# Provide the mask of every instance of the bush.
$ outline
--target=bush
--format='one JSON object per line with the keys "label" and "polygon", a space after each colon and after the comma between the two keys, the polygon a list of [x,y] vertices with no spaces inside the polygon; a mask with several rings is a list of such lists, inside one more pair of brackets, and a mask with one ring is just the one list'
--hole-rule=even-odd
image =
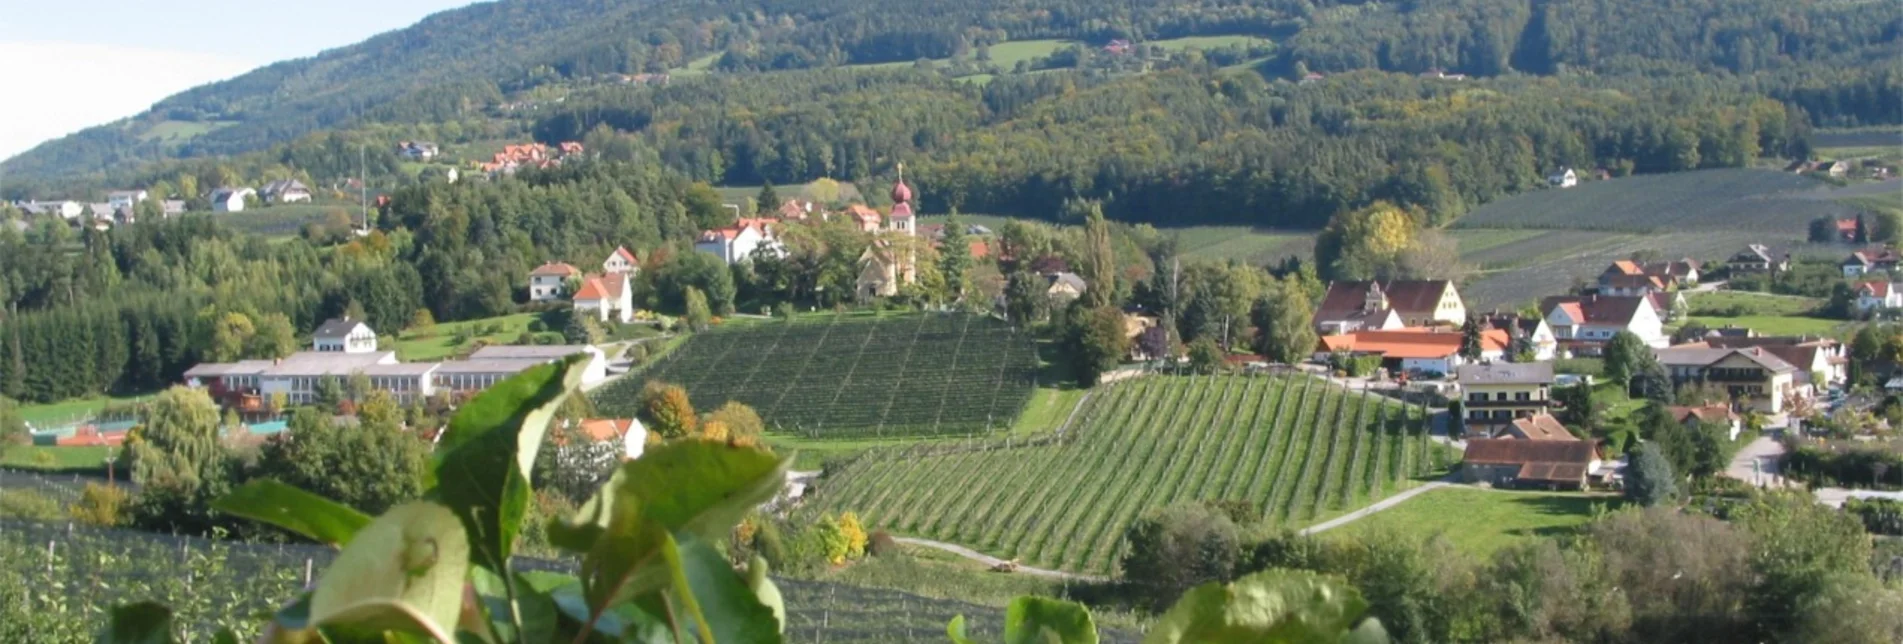
{"label": "bush", "polygon": [[16,488],[0,491],[0,518],[18,519],[36,521],[55,521],[65,518],[66,514],[58,501],[36,491]]}
{"label": "bush", "polygon": [[1128,548],[1121,562],[1124,580],[1141,593],[1141,599],[1156,607],[1166,607],[1189,589],[1207,582],[1232,580],[1240,551],[1238,530],[1229,517],[1203,504],[1173,505],[1153,513],[1131,525],[1125,533]]}
{"label": "bush", "polygon": [[75,520],[86,524],[103,527],[118,527],[127,523],[126,511],[129,497],[125,490],[118,487],[88,482],[82,492],[80,499],[69,508],[70,515]]}
{"label": "bush", "polygon": [[839,516],[838,523],[841,531],[847,542],[847,558],[853,558],[864,557],[868,538],[855,512],[847,511]]}
{"label": "bush", "polygon": [[843,565],[851,552],[851,538],[846,532],[840,522],[830,516],[825,516],[808,531],[813,534],[825,562],[834,565]]}
{"label": "bush", "polygon": [[903,555],[898,543],[887,531],[880,530],[872,533],[869,537],[867,551],[872,556],[882,558]]}
{"label": "bush", "polygon": [[1572,358],[1556,360],[1554,364],[1555,373],[1592,376],[1596,378],[1602,376],[1604,371],[1604,360],[1597,358]]}
{"label": "bush", "polygon": [[548,331],[549,327],[547,323],[540,319],[534,319],[529,322],[527,326],[527,330],[532,333],[542,333]]}

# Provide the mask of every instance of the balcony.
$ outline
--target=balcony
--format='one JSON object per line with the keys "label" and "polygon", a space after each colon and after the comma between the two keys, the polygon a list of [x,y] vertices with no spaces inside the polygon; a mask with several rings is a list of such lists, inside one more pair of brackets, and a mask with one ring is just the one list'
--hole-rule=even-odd
{"label": "balcony", "polygon": [[1551,407],[1554,403],[1549,399],[1517,400],[1490,400],[1483,401],[1461,400],[1462,404],[1468,409],[1520,408],[1539,407]]}

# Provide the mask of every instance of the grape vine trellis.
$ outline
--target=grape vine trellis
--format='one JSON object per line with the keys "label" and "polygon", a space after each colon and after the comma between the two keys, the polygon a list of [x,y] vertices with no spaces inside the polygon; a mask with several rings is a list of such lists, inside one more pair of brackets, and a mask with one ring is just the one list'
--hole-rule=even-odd
{"label": "grape vine trellis", "polygon": [[697,408],[710,409],[732,399],[753,406],[773,430],[820,438],[851,438],[978,435],[1004,428],[1020,413],[1034,388],[1038,358],[1031,336],[991,317],[950,314],[910,314],[874,318],[842,316],[770,322],[708,331],[697,335],[645,371],[604,387],[593,396],[603,414],[633,415],[645,380],[662,380],[684,386]]}
{"label": "grape vine trellis", "polygon": [[1189,499],[1237,499],[1255,505],[1270,522],[1295,527],[1328,513],[1372,502],[1400,490],[1404,481],[1427,474],[1442,461],[1426,433],[1431,424],[1422,408],[1344,389],[1308,376],[1154,376],[1105,385],[1088,399],[1071,434],[1059,439],[1002,438],[898,449],[865,455],[821,483],[826,490],[808,510],[857,510],[870,526],[958,543],[1037,566],[1091,573],[1110,573],[1121,554],[1123,529],[1145,510]]}

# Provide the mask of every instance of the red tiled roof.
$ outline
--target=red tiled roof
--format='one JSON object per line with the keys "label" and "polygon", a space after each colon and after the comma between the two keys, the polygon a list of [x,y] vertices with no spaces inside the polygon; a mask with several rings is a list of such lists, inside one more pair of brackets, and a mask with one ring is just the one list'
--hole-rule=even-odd
{"label": "red tiled roof", "polygon": [[1872,281],[1860,284],[1859,290],[1868,292],[1875,297],[1883,298],[1888,297],[1891,289],[1891,283],[1887,281]]}
{"label": "red tiled roof", "polygon": [[1725,404],[1714,404],[1700,407],[1676,406],[1668,406],[1667,410],[1674,419],[1682,423],[1689,418],[1695,417],[1704,422],[1716,422],[1727,423],[1738,418],[1736,414]]}
{"label": "red tiled roof", "polygon": [[1468,439],[1463,461],[1468,464],[1485,465],[1504,465],[1538,463],[1551,463],[1574,464],[1583,467],[1588,466],[1595,456],[1594,445],[1588,441],[1497,439]]}
{"label": "red tiled roof", "polygon": [[862,222],[871,222],[875,223],[881,221],[882,217],[878,212],[862,204],[853,204],[848,207],[849,214],[856,219]]}
{"label": "red tiled roof", "polygon": [[1626,296],[1595,296],[1559,296],[1549,297],[1542,301],[1540,309],[1549,313],[1555,308],[1561,308],[1576,322],[1629,324],[1642,304],[1651,302],[1647,298]]}
{"label": "red tiled roof", "polygon": [[1637,263],[1629,260],[1617,260],[1609,267],[1608,272],[1615,272],[1618,274],[1630,276],[1642,275],[1644,271]]}
{"label": "red tiled roof", "polygon": [[1573,441],[1578,440],[1569,430],[1554,417],[1548,414],[1537,414],[1530,416],[1513,420],[1511,424],[1526,440],[1545,441]]}
{"label": "red tiled roof", "polygon": [[599,300],[608,299],[605,287],[601,278],[596,276],[592,276],[583,280],[581,285],[573,299],[578,300]]}
{"label": "red tiled roof", "polygon": [[[1461,333],[1438,331],[1424,328],[1405,328],[1395,330],[1369,331],[1327,336],[1320,338],[1324,351],[1375,354],[1390,358],[1438,359],[1460,352]],[[1494,329],[1481,332],[1483,348],[1489,351],[1503,351],[1510,341],[1505,331]]]}
{"label": "red tiled roof", "polygon": [[549,262],[531,271],[530,276],[555,276],[566,277],[581,274],[580,270],[570,264],[559,262]]}
{"label": "red tiled roof", "polygon": [[618,246],[614,253],[615,256],[621,257],[631,264],[638,264],[639,261],[635,254],[625,248],[625,246]]}
{"label": "red tiled roof", "polygon": [[579,424],[579,428],[582,433],[595,441],[617,440],[623,437],[632,427],[635,421],[631,418],[624,419],[590,419],[582,420]]}

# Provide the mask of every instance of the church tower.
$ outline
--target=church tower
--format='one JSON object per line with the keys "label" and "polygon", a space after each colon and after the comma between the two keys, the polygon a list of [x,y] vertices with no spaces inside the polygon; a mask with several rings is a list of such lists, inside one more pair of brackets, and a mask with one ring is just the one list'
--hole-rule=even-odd
{"label": "church tower", "polygon": [[913,236],[917,236],[917,227],[916,218],[911,202],[914,196],[912,190],[906,185],[903,175],[903,163],[899,163],[897,167],[898,171],[898,179],[891,191],[890,196],[894,204],[891,209],[888,221],[889,229],[898,232]]}

